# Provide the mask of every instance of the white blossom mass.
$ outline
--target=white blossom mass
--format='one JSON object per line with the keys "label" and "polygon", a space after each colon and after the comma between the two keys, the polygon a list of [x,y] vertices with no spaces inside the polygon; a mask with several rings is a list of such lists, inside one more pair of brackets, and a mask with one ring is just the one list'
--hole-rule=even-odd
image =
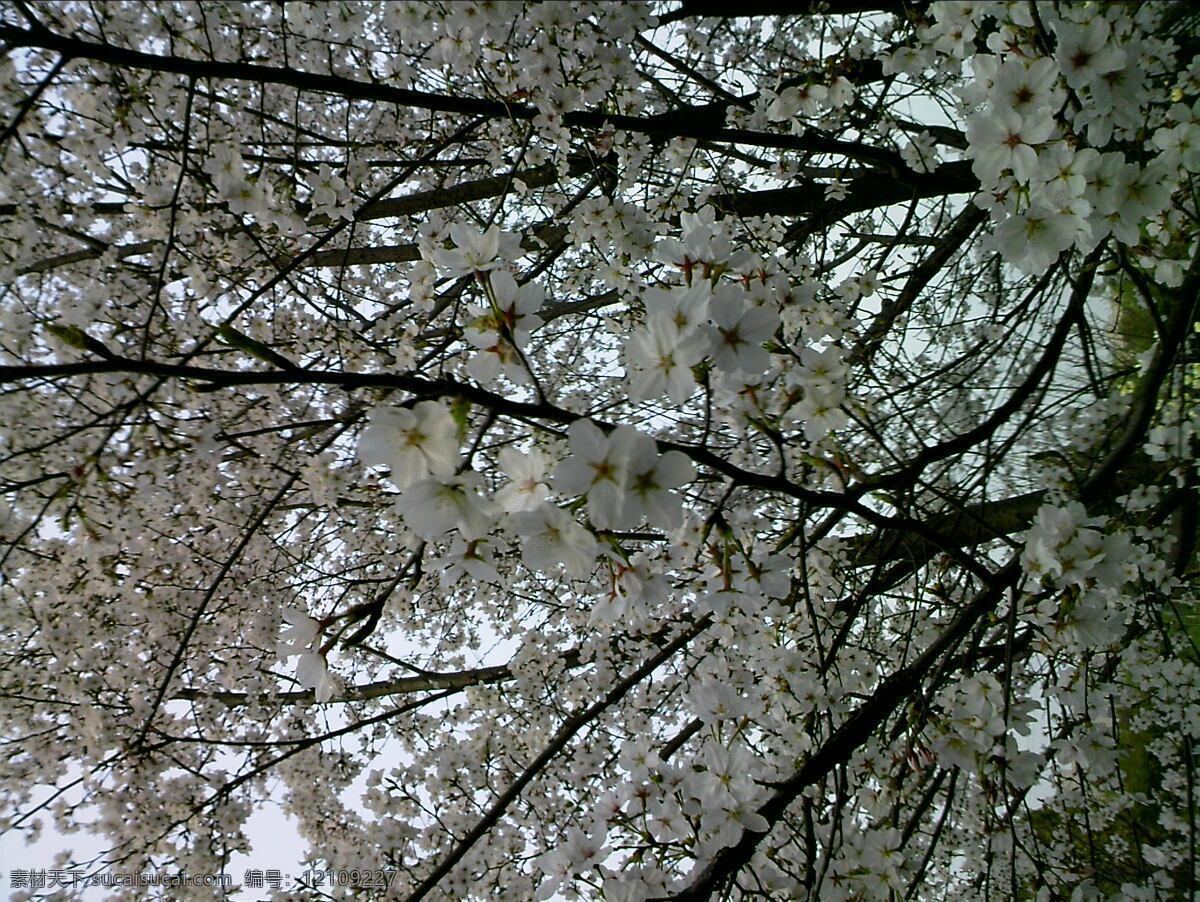
{"label": "white blossom mass", "polygon": [[[317,886],[294,873],[273,889],[279,899],[1183,899],[1197,896],[1200,679],[1197,428],[1200,381],[1200,15],[1185,3],[874,0],[535,2],[0,0],[0,833],[65,849],[39,866],[74,873],[222,875],[257,899],[231,862],[255,847],[254,815],[274,811],[296,824],[305,873],[385,874],[378,883]],[[113,898],[216,898],[219,887],[110,887]],[[80,829],[104,846],[97,858],[72,850]]]}

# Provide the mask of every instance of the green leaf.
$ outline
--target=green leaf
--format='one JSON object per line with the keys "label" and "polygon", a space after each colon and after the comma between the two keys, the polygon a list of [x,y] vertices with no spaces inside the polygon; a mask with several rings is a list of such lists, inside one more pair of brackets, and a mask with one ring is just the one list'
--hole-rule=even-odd
{"label": "green leaf", "polygon": [[469,417],[471,409],[471,403],[465,399],[457,396],[451,403],[450,410],[452,416],[457,426],[460,441],[465,438],[469,425]]}
{"label": "green leaf", "polygon": [[297,368],[295,364],[265,344],[247,335],[228,323],[220,327],[217,332],[217,337],[226,344],[281,369],[293,370]]}
{"label": "green leaf", "polygon": [[113,354],[102,342],[90,336],[82,329],[73,325],[52,323],[47,325],[46,329],[59,340],[71,347],[81,350],[88,351],[104,358],[113,358]]}
{"label": "green leaf", "polygon": [[88,350],[88,337],[84,331],[77,326],[57,324],[48,324],[46,327],[49,332],[66,345],[82,350]]}

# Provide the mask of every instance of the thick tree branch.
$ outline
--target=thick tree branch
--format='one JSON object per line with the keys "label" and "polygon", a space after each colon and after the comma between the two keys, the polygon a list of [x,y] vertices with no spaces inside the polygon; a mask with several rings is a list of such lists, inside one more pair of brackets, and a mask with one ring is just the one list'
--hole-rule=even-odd
{"label": "thick tree branch", "polygon": [[[566,425],[586,416],[543,401],[535,402],[518,401],[468,384],[446,379],[434,379],[398,373],[360,373],[305,369],[295,370],[237,371],[133,359],[115,355],[100,361],[24,366],[0,366],[0,384],[84,375],[140,374],[198,382],[202,391],[246,385],[336,385],[346,388],[381,388],[400,389],[422,398],[461,398],[495,412],[520,419],[531,419]],[[869,518],[871,513],[855,506],[855,500],[842,493],[806,489],[783,477],[751,472],[735,465],[708,448],[661,440],[657,443],[663,450],[680,450],[696,462],[732,479],[736,484],[803,499],[816,506],[852,507]],[[612,429],[613,425],[595,421],[603,428]]]}
{"label": "thick tree branch", "polygon": [[[892,566],[875,582],[878,588],[885,589],[895,585],[948,548],[970,549],[995,540],[1012,537],[1030,527],[1040,506],[1049,502],[1049,491],[1037,490],[1005,498],[964,505],[961,509],[926,517],[921,521],[928,535],[887,526],[872,533],[838,540],[836,548],[845,552],[854,567]],[[1171,469],[1136,452],[1113,477],[1103,479],[1102,490],[1085,495],[1093,503],[1092,512],[1103,515],[1118,513],[1114,500],[1141,486],[1160,485]]]}
{"label": "thick tree branch", "polygon": [[[533,121],[539,114],[537,107],[519,103],[412,90],[379,83],[363,82],[340,76],[306,72],[288,68],[149,53],[113,45],[96,43],[58,34],[0,25],[0,39],[13,47],[30,47],[54,50],[72,59],[90,59],[120,68],[178,74],[197,79],[225,79],[293,87],[301,91],[334,95],[348,99],[371,100],[409,108],[499,120]],[[842,141],[811,132],[800,136],[743,129],[716,127],[679,109],[664,117],[639,117],[576,109],[562,115],[565,126],[589,130],[610,128],[643,134],[662,140],[682,138],[837,155],[894,168],[904,166],[900,156],[891,151],[856,142]]]}
{"label": "thick tree branch", "polygon": [[826,194],[827,184],[814,182],[787,188],[720,194],[712,196],[712,203],[721,211],[742,216],[778,215],[805,218],[805,222],[794,229],[788,240],[793,240],[802,234],[809,234],[830,223],[857,212],[919,199],[976,192],[980,185],[971,172],[969,162],[951,162],[940,167],[932,173],[917,173],[903,165],[882,173],[864,173],[852,179],[848,184],[846,197],[839,201],[830,201]]}
{"label": "thick tree branch", "polygon": [[733,4],[712,0],[682,0],[680,6],[658,17],[657,25],[665,25],[687,18],[709,17],[730,18],[754,18],[768,16],[806,16],[819,14],[840,15],[851,15],[875,13],[887,13],[900,16],[906,16],[927,6],[925,2],[905,2],[901,0],[755,0]]}
{"label": "thick tree branch", "polygon": [[[385,680],[350,687],[330,699],[334,703],[358,702],[431,690],[456,689],[505,681],[512,677],[508,665]],[[208,699],[220,702],[230,707],[238,707],[249,703],[252,696],[239,692],[209,691],[187,687],[174,694],[173,699],[190,701]],[[314,704],[314,694],[312,690],[273,693],[270,697],[272,701],[284,704]]]}
{"label": "thick tree branch", "polygon": [[[1002,595],[1021,576],[1019,561],[1014,557],[954,619],[932,644],[910,665],[893,674],[835,730],[832,736],[818,749],[785,781],[777,785],[771,797],[757,812],[774,826],[804,790],[825,778],[836,766],[849,760],[883,722],[918,691],[922,683],[944,655],[952,651],[982,617],[996,605]],[[693,878],[687,889],[666,898],[680,902],[699,902],[722,890],[749,861],[769,832],[759,833],[745,831],[737,844],[723,849]]]}

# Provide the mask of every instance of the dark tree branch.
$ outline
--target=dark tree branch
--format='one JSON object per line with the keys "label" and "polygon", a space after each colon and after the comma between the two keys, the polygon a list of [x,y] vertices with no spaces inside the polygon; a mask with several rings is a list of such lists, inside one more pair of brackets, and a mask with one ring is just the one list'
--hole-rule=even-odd
{"label": "dark tree branch", "polygon": [[12,120],[0,135],[0,148],[16,133],[20,126],[41,95],[58,75],[69,60],[70,56],[64,55],[59,58],[51,69],[41,80],[19,106]]}
{"label": "dark tree branch", "polygon": [[[856,709],[821,747],[814,752],[787,780],[777,785],[771,797],[757,812],[773,826],[805,789],[824,779],[834,768],[850,759],[854,752],[866,742],[880,725],[906,701],[918,692],[923,682],[945,654],[951,652],[968,634],[981,617],[993,608],[1002,595],[1021,575],[1019,561],[1015,558],[992,577],[990,582],[914,662],[886,679],[873,695]],[[759,833],[745,831],[739,842],[718,852],[709,864],[693,878],[688,888],[667,898],[676,902],[695,902],[709,898],[726,887],[740,869],[747,864],[769,832]]]}
{"label": "dark tree branch", "polygon": [[[378,388],[399,389],[421,398],[461,398],[489,410],[519,419],[531,419],[566,425],[588,415],[567,410],[544,401],[526,402],[499,395],[478,387],[448,379],[430,378],[398,373],[360,373],[305,369],[297,370],[237,371],[133,359],[113,354],[102,361],[23,366],[0,366],[0,384],[94,374],[138,374],[197,382],[201,391],[247,385],[335,385],[347,388]],[[695,461],[733,479],[737,484],[804,499],[815,506],[850,506],[870,519],[879,520],[842,493],[805,489],[783,477],[750,472],[731,463],[710,449],[662,440],[657,445],[666,450],[680,450]],[[613,425],[595,420],[602,429],[611,430]]]}
{"label": "dark tree branch", "polygon": [[567,719],[547,744],[542,752],[500,795],[475,825],[407,898],[407,902],[417,902],[433,890],[466,854],[497,822],[511,804],[546,765],[563,751],[567,744],[580,729],[622,698],[633,688],[684,647],[710,625],[711,619],[705,618],[692,625],[631,673],[617,683],[595,702]]}
{"label": "dark tree branch", "polygon": [[965,246],[968,239],[986,218],[986,212],[970,204],[963,210],[932,252],[914,268],[897,297],[885,301],[876,317],[851,350],[847,357],[850,364],[860,364],[870,359],[886,339],[897,319],[906,314],[921,293],[955,253]]}
{"label": "dark tree branch", "polygon": [[687,18],[711,17],[724,18],[753,18],[769,16],[805,16],[821,14],[840,15],[853,15],[875,13],[886,13],[904,17],[924,9],[928,4],[924,2],[905,2],[901,0],[754,0],[733,4],[719,0],[682,0],[681,6],[657,18],[658,25],[665,25]]}
{"label": "dark tree branch", "polygon": [[[115,67],[177,74],[199,79],[226,79],[287,86],[303,91],[335,95],[349,99],[371,100],[416,109],[473,116],[494,120],[532,121],[540,113],[536,107],[517,103],[412,90],[376,83],[362,82],[339,76],[305,72],[288,68],[156,54],[54,34],[0,25],[0,39],[15,47],[35,47],[57,51],[69,57],[95,60]],[[663,117],[642,117],[578,110],[563,114],[564,125],[584,129],[620,129],[664,140],[683,137],[715,142],[777,148],[842,156],[897,169],[904,165],[898,154],[862,143],[843,141],[812,133],[800,136],[743,129],[717,127],[686,110],[675,110]]]}

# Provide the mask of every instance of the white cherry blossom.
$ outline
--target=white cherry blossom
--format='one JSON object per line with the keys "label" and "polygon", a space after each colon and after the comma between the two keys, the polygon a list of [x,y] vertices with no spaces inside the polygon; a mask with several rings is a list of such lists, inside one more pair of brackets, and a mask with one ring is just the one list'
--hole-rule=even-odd
{"label": "white cherry blossom", "polygon": [[660,456],[653,438],[630,427],[620,427],[607,436],[593,423],[587,420],[578,420],[570,427],[571,455],[557,467],[554,478],[555,489],[565,495],[587,494],[589,518],[598,529],[622,529],[637,526],[644,518],[663,529],[673,529],[681,524],[683,517],[679,498],[671,490],[687,483],[695,477],[694,467],[682,453],[672,450]]}
{"label": "white cherry blossom", "polygon": [[1068,85],[1077,90],[1097,81],[1103,76],[1120,68],[1126,63],[1124,51],[1110,43],[1111,29],[1107,21],[1101,16],[1094,16],[1083,26],[1063,27],[1059,33],[1055,59]]}
{"label": "white cherry blossom", "polygon": [[282,613],[285,626],[278,643],[277,654],[281,660],[294,655],[303,653],[311,650],[321,631],[319,622],[295,608],[286,608]]}
{"label": "white cherry blossom", "polygon": [[366,466],[385,466],[389,468],[389,480],[401,490],[428,476],[439,478],[450,477],[456,471],[458,460],[457,427],[450,412],[439,402],[423,401],[413,406],[411,410],[392,407],[380,407],[373,410],[359,442],[358,455]]}
{"label": "white cherry blossom", "polygon": [[452,277],[488,272],[502,266],[505,260],[516,259],[520,254],[519,240],[511,234],[503,233],[495,224],[481,233],[467,226],[455,224],[450,227],[450,236],[454,245],[452,249],[434,249],[431,254],[432,262],[448,276]]}
{"label": "white cherry blossom", "polygon": [[517,511],[507,519],[512,528],[521,538],[521,556],[526,565],[536,570],[555,572],[561,569],[571,576],[581,578],[589,574],[595,561],[597,546],[594,536],[571,517],[569,513],[554,505],[542,504],[530,510]]}
{"label": "white cherry blossom", "polygon": [[709,341],[697,329],[681,330],[669,313],[651,316],[643,328],[637,331],[627,344],[626,352],[630,373],[630,396],[636,400],[647,400],[665,395],[678,405],[690,399],[697,386],[692,367],[707,356]]}
{"label": "white cherry blossom", "polygon": [[477,310],[477,319],[464,332],[464,338],[479,351],[469,361],[468,370],[480,383],[489,384],[500,372],[515,383],[523,384],[530,380],[521,352],[528,345],[530,333],[543,323],[534,313],[543,304],[544,296],[541,286],[533,283],[518,286],[512,275],[502,269],[490,274],[488,281],[491,304],[490,308]]}
{"label": "white cherry blossom", "polygon": [[321,704],[327,703],[331,700],[334,689],[334,680],[330,672],[324,655],[312,652],[305,652],[300,654],[297,662],[296,679],[303,688],[313,690],[315,701]]}
{"label": "white cherry blossom", "polygon": [[779,315],[768,309],[751,305],[741,292],[727,285],[714,294],[709,308],[711,324],[705,328],[710,340],[714,366],[729,371],[756,375],[765,371],[770,364],[770,356],[762,344],[771,338],[779,325]]}
{"label": "white cherry blossom", "polygon": [[672,490],[687,484],[695,479],[696,471],[690,460],[681,452],[672,450],[659,455],[653,439],[639,432],[629,443],[626,467],[626,496],[623,519],[626,525],[633,526],[644,517],[651,525],[668,530],[677,528],[684,522],[680,497]]}
{"label": "white cherry blossom", "polygon": [[1035,115],[1027,119],[1011,109],[1000,109],[973,115],[968,121],[967,128],[973,163],[973,170],[984,185],[993,185],[1007,169],[1019,181],[1027,181],[1036,174],[1038,165],[1037,147],[1046,142],[1054,131],[1054,120],[1044,115]]}
{"label": "white cherry blossom", "polygon": [[433,540],[452,530],[457,530],[464,539],[478,539],[487,534],[492,522],[491,506],[478,493],[478,474],[465,473],[446,477],[421,479],[407,485],[396,500],[396,508],[410,529],[421,538]]}
{"label": "white cherry blossom", "polygon": [[542,900],[551,898],[561,883],[572,875],[587,871],[601,863],[606,855],[603,832],[597,830],[587,834],[578,828],[572,826],[557,847],[539,858],[537,868],[549,878],[539,887],[537,898]]}
{"label": "white cherry blossom", "polygon": [[495,493],[495,501],[505,511],[511,513],[536,509],[545,501],[550,491],[546,482],[548,462],[546,455],[535,447],[525,451],[507,446],[498,453],[498,463],[509,480]]}
{"label": "white cherry blossom", "polygon": [[624,519],[628,479],[628,465],[631,448],[639,434],[632,427],[622,427],[607,435],[589,420],[581,419],[574,422],[568,431],[571,454],[556,469],[553,480],[555,490],[567,496],[587,494],[589,518],[594,526],[600,529],[617,528]]}
{"label": "white cherry blossom", "polygon": [[787,87],[778,94],[767,109],[767,116],[773,121],[785,121],[797,116],[808,118],[817,116],[828,99],[829,93],[826,87],[816,84]]}

